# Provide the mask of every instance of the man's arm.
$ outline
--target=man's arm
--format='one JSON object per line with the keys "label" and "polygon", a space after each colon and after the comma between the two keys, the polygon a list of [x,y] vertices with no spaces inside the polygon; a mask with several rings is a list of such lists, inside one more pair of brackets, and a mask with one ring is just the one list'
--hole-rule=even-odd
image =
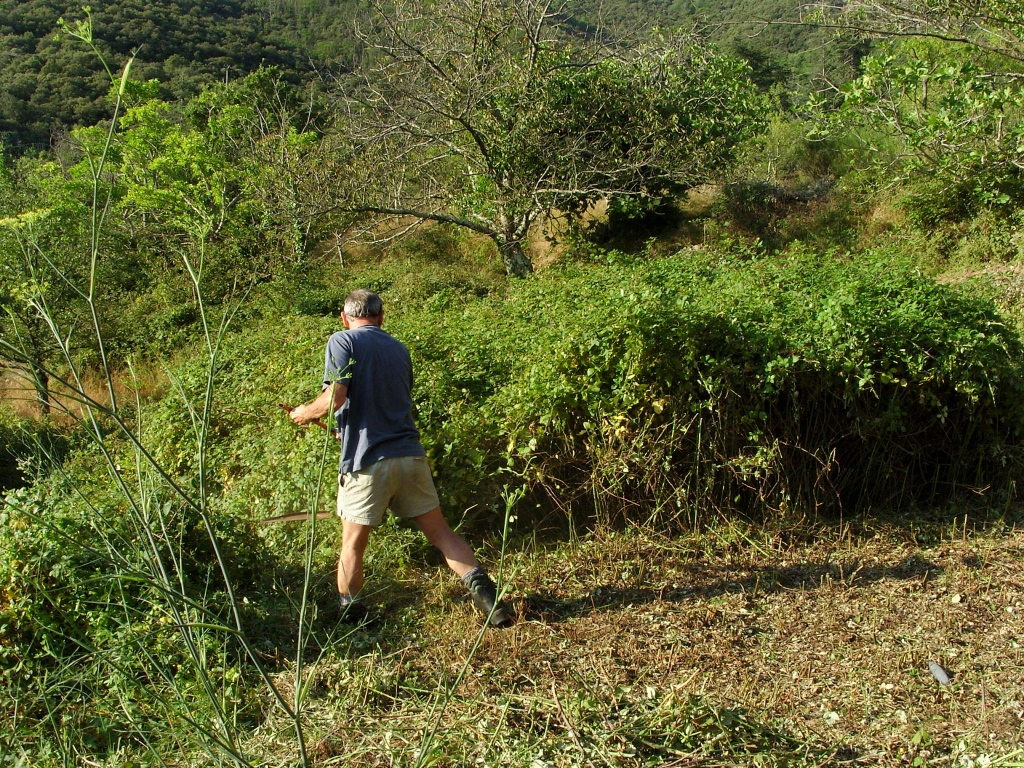
{"label": "man's arm", "polygon": [[[315,400],[292,409],[289,415],[292,421],[299,426],[303,426],[324,418],[341,408],[345,403],[347,395],[347,385],[336,383],[331,386],[324,388],[320,395]],[[334,408],[330,408],[332,390],[334,395]]]}

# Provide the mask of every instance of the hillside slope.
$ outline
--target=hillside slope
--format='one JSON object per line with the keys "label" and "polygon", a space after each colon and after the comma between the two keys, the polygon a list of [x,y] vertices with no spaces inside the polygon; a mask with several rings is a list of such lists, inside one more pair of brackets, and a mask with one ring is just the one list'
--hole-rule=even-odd
{"label": "hillside slope", "polygon": [[[102,51],[119,66],[134,49],[139,53],[133,76],[139,80],[158,79],[169,97],[183,98],[196,94],[204,83],[231,77],[232,71],[249,72],[262,65],[277,65],[297,78],[309,69],[308,61],[289,34],[282,20],[260,10],[251,0],[121,0],[93,6],[94,35]],[[15,148],[49,147],[53,133],[65,127],[93,124],[110,113],[106,97],[110,84],[96,56],[78,41],[58,37],[58,20],[83,17],[79,3],[66,0],[1,0],[0,13],[0,131],[6,144]]]}
{"label": "hillside slope", "polygon": [[[165,99],[189,98],[210,82],[237,77],[264,65],[277,65],[294,83],[315,76],[316,71],[346,69],[359,53],[353,31],[359,5],[351,0],[316,0],[298,5],[274,0],[111,0],[92,7],[95,39],[114,63],[121,63],[135,49],[138,53],[134,76],[138,80],[157,79],[162,85]],[[0,0],[0,141],[16,152],[48,148],[65,128],[94,124],[108,115],[108,81],[97,58],[79,42],[57,36],[59,18],[82,18],[80,3],[69,0]],[[725,49],[749,59],[761,84],[770,85],[822,67],[824,34],[812,27],[794,26],[799,9],[787,0],[583,0],[571,9],[585,28],[603,24],[615,29],[659,26],[697,26]]]}

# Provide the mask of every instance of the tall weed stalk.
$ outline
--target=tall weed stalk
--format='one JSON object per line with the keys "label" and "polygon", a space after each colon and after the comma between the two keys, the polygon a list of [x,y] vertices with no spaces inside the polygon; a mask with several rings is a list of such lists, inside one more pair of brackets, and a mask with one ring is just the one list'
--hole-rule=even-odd
{"label": "tall weed stalk", "polygon": [[[253,677],[293,731],[296,764],[310,765],[303,725],[305,658],[310,640],[309,603],[319,488],[326,464],[328,439],[326,435],[313,497],[306,547],[292,696],[287,694],[253,642],[237,580],[244,571],[225,549],[224,522],[212,509],[211,419],[222,398],[218,377],[220,347],[245,291],[216,314],[203,300],[204,251],[213,223],[199,219],[183,234],[178,256],[191,284],[202,331],[205,375],[200,385],[174,380],[190,429],[194,471],[182,476],[160,459],[147,434],[144,405],[130,360],[125,362],[135,402],[119,402],[115,367],[107,351],[99,307],[104,295],[99,273],[101,235],[111,210],[109,165],[132,63],[131,58],[117,76],[107,67],[116,95],[113,115],[100,148],[84,146],[91,181],[85,283],[79,283],[36,235],[32,214],[11,222],[28,268],[44,263],[49,275],[36,275],[27,300],[51,334],[60,362],[41,361],[20,338],[0,338],[3,355],[45,375],[60,392],[58,406],[76,422],[102,472],[86,477],[64,471],[63,460],[40,441],[38,448],[50,465],[49,483],[77,500],[56,514],[45,491],[38,487],[8,496],[3,514],[43,533],[48,545],[61,552],[57,561],[77,565],[85,577],[73,604],[55,586],[54,573],[24,573],[25,583],[48,602],[32,610],[49,620],[34,658],[20,658],[22,678],[13,682],[15,713],[40,723],[49,736],[38,739],[33,760],[77,765],[91,753],[114,753],[123,746],[146,749],[161,766],[167,753],[199,754],[214,765],[252,766],[245,739],[261,709],[246,688]],[[58,279],[70,287],[90,321],[90,346],[95,352],[105,397],[93,394],[86,383],[90,371],[77,352],[82,343],[47,302],[45,280]],[[95,49],[90,18],[64,31]]]}

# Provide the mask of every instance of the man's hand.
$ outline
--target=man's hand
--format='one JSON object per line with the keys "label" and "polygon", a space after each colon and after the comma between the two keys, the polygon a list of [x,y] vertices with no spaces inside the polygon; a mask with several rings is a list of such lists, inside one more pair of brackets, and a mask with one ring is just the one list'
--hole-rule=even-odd
{"label": "man's hand", "polygon": [[327,428],[323,422],[317,419],[310,420],[305,418],[309,413],[305,414],[301,411],[305,406],[293,407],[283,403],[278,403],[278,406],[287,411],[291,420],[299,426],[303,426],[310,423],[314,423],[325,429]]}
{"label": "man's hand", "polygon": [[[282,404],[289,412],[289,417],[297,426],[303,426],[313,423],[319,423],[323,428],[327,428],[321,420],[328,416],[332,411],[340,409],[345,401],[347,393],[347,386],[340,384],[334,384],[333,387],[326,387],[318,398],[308,403],[297,407],[291,408]],[[332,389],[334,394],[333,410],[331,406],[331,397]]]}
{"label": "man's hand", "polygon": [[289,417],[297,426],[305,426],[321,419],[318,414],[310,414],[308,405],[303,405],[289,409]]}

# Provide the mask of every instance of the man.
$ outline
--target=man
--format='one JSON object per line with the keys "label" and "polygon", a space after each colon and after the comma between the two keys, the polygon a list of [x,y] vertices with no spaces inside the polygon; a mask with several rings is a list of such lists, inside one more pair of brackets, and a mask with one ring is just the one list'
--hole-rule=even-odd
{"label": "man", "polygon": [[398,517],[412,520],[445,558],[448,565],[466,584],[475,606],[497,627],[512,622],[507,606],[497,602],[496,588],[465,540],[450,528],[442,515],[426,457],[412,414],[412,364],[407,348],[383,330],[384,311],[379,295],[363,288],[347,296],[341,317],[347,330],[332,334],[326,347],[323,391],[317,399],[291,410],[290,419],[300,426],[325,417],[333,410],[341,437],[341,456],[337,510],[342,520],[342,543],[336,578],[342,618],[355,622],[365,616],[365,608],[357,600],[364,581],[363,558],[371,530],[382,522],[387,508]]}

